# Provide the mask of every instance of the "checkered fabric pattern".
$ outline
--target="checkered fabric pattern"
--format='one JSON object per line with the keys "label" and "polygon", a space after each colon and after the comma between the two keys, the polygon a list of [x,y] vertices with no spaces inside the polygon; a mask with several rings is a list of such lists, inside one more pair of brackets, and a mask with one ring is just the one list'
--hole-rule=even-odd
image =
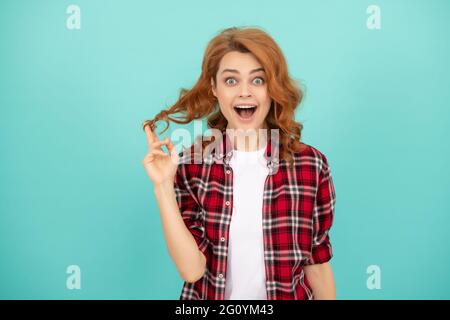
{"label": "checkered fabric pattern", "polygon": [[[294,154],[294,162],[291,166],[285,161],[273,156],[278,147],[269,137],[264,155],[270,170],[265,182],[263,198],[262,220],[267,300],[305,300],[314,298],[313,293],[303,270],[303,266],[328,262],[332,256],[329,232],[333,222],[336,197],[330,169],[325,155],[312,146],[305,144],[303,150]],[[233,170],[229,164],[232,154],[232,148],[227,148],[231,140],[224,129],[219,147],[203,158],[201,163],[194,163],[194,145],[180,153],[180,161],[174,181],[176,198],[183,220],[193,236],[200,250],[206,257],[206,269],[202,278],[193,283],[184,282],[180,300],[223,300],[225,295],[229,228],[233,210]]]}

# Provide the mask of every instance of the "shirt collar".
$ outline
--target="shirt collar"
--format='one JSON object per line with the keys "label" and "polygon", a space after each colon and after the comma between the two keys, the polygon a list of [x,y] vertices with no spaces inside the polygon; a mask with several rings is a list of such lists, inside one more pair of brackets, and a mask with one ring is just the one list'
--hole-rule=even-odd
{"label": "shirt collar", "polygon": [[[269,169],[269,174],[271,175],[275,173],[279,164],[279,134],[277,129],[273,129],[268,131],[267,143],[265,148],[264,157],[267,162],[267,166]],[[217,163],[221,163],[228,167],[231,159],[233,155],[233,150],[231,138],[226,129],[221,129],[221,140],[212,151],[211,154],[210,160],[213,160]]]}

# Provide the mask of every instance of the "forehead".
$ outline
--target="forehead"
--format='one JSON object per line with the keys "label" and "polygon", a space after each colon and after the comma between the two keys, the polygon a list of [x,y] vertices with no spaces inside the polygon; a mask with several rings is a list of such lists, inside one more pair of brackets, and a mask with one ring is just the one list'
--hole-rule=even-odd
{"label": "forehead", "polygon": [[224,55],[221,60],[218,71],[221,72],[225,69],[235,69],[242,73],[248,73],[252,70],[258,68],[262,68],[262,66],[256,58],[252,53],[243,53],[235,51],[231,51]]}

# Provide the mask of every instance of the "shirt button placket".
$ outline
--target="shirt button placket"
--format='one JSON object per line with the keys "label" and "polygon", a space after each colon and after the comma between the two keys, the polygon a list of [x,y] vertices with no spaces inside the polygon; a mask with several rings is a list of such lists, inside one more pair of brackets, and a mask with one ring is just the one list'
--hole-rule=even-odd
{"label": "shirt button placket", "polygon": [[[231,173],[231,169],[228,165],[228,167],[226,167],[225,173],[229,176]],[[231,203],[228,199],[226,202],[225,200],[225,204],[228,208],[229,207]],[[224,279],[222,278],[224,277],[222,273],[219,273],[218,276],[220,279]],[[221,237],[220,240],[221,242],[225,242],[225,237]]]}
{"label": "shirt button placket", "polygon": [[[225,171],[227,175],[230,175],[231,174],[231,170],[230,166],[226,166],[226,171]],[[230,206],[231,202],[230,204],[230,201],[227,200],[225,203],[226,206]]]}

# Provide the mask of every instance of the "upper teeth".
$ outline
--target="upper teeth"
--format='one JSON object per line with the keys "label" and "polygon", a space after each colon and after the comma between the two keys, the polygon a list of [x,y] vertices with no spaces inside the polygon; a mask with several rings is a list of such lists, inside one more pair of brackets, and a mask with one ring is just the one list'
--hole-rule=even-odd
{"label": "upper teeth", "polygon": [[253,105],[238,105],[234,107],[238,108],[252,108],[256,106]]}

